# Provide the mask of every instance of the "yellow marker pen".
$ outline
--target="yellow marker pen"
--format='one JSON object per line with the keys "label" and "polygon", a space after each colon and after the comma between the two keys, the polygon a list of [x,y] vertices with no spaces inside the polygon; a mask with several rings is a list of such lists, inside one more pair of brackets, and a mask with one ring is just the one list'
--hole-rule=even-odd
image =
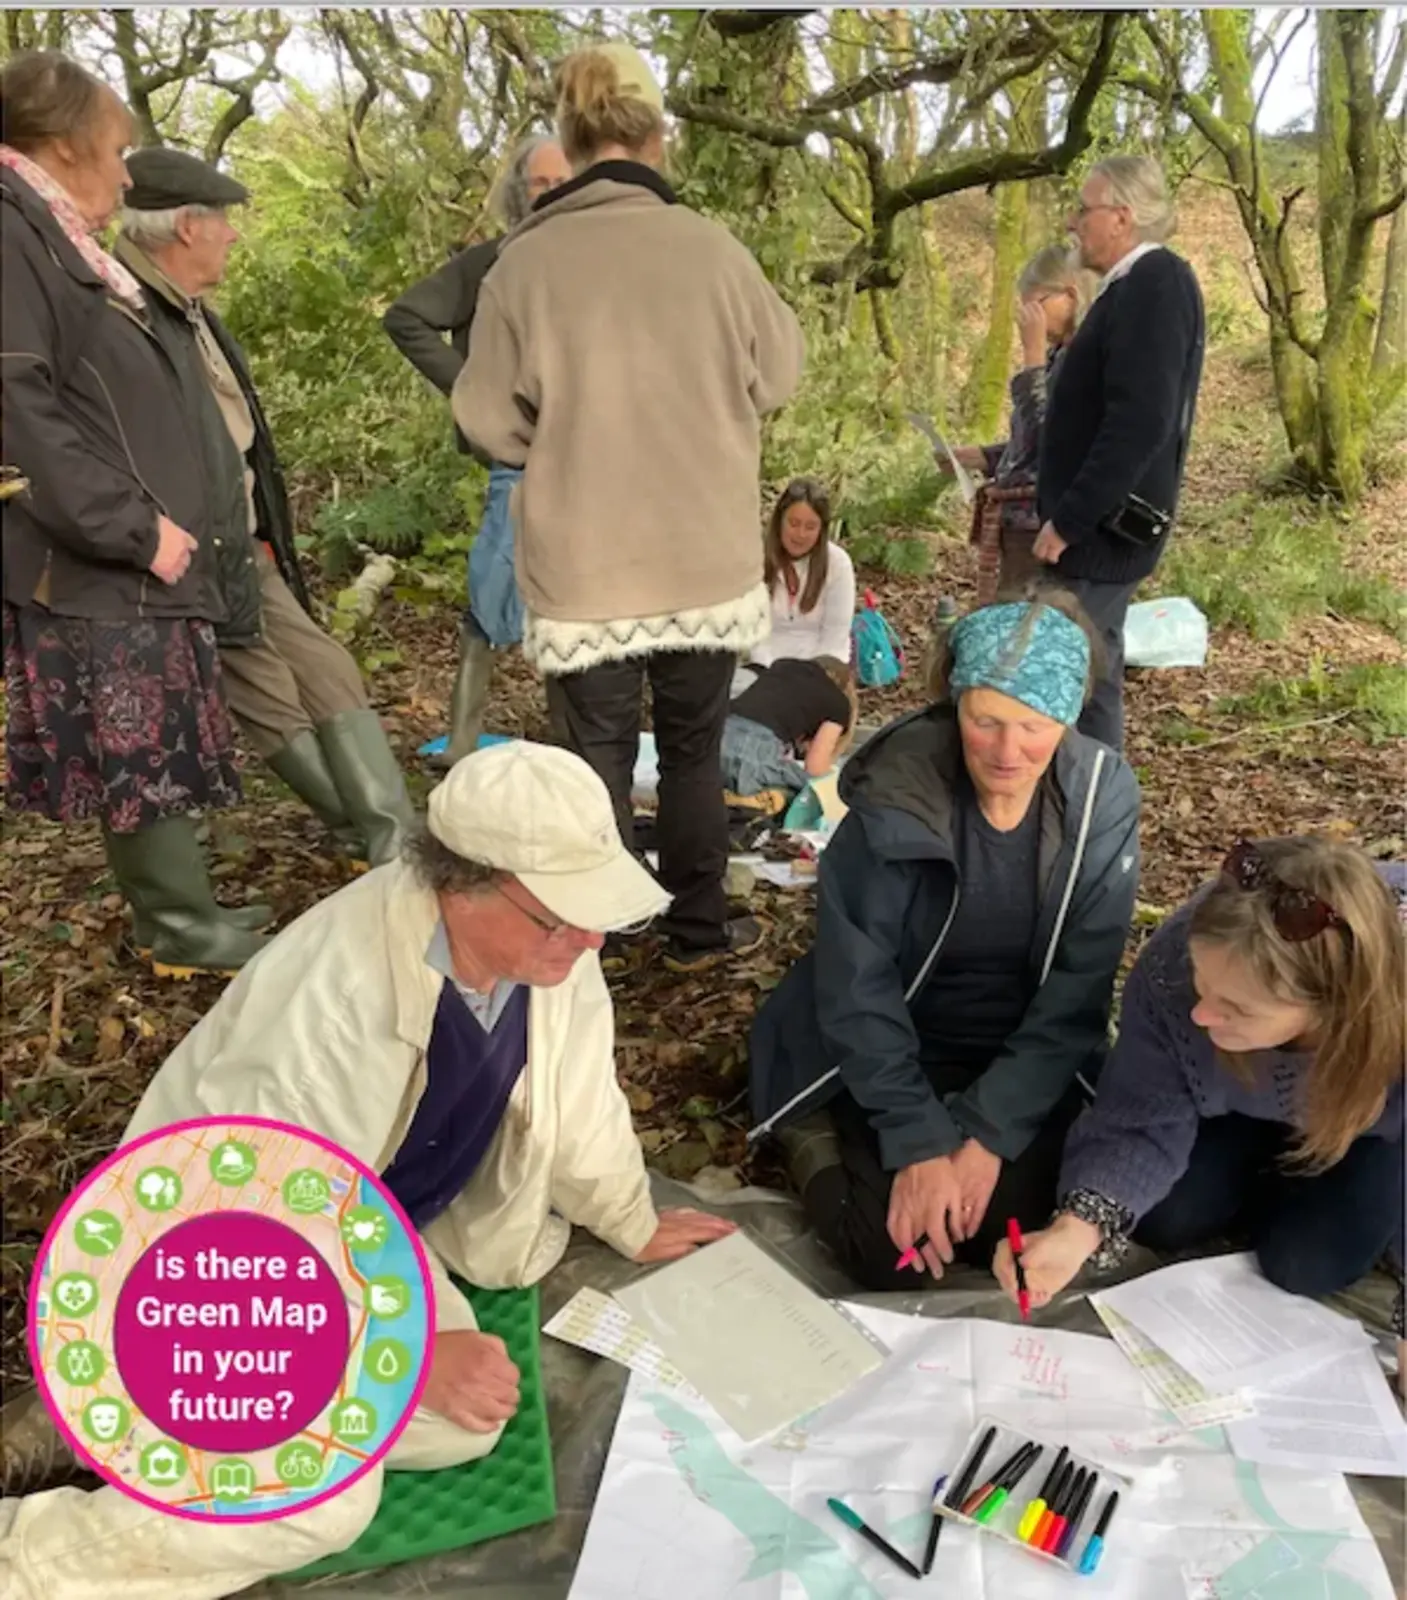
{"label": "yellow marker pen", "polygon": [[1067,1463],[1068,1449],[1062,1446],[1037,1496],[1028,1503],[1018,1524],[1017,1537],[1024,1542],[1030,1541],[1058,1486],[1062,1472]]}

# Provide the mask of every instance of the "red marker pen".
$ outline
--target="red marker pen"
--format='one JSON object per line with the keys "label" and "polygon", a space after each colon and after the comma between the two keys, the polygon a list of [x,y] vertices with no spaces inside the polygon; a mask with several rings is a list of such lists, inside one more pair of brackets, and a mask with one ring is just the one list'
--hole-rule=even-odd
{"label": "red marker pen", "polygon": [[1030,1298],[1022,1257],[1024,1249],[1024,1242],[1018,1220],[1013,1217],[1008,1219],[1007,1228],[1008,1241],[1012,1252],[1018,1290],[1017,1298],[1022,1320],[1029,1320]]}

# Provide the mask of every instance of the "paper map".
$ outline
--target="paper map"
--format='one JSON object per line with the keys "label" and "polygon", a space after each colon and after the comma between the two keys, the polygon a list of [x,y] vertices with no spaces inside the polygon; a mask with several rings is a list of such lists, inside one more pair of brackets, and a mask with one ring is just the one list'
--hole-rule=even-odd
{"label": "paper map", "polygon": [[[1137,1444],[1169,1423],[1137,1372],[1108,1339],[966,1319],[931,1320],[853,1305],[847,1308],[892,1349],[890,1360],[838,1400],[763,1441],[748,1446],[704,1401],[665,1391],[636,1374],[627,1389],[569,1600],[895,1600],[921,1593],[992,1600],[1237,1600],[1395,1600],[1381,1555],[1341,1475],[1279,1469],[1237,1460],[1212,1430],[1149,1450]],[[1068,1446],[1133,1478],[1134,1490],[1114,1521],[1101,1570],[1077,1581],[1002,1541],[956,1525],[945,1530],[932,1575],[921,1586],[860,1540],[825,1508],[828,1495],[841,1498],[911,1558],[922,1553],[934,1478],[951,1470],[978,1416],[985,1414]]]}

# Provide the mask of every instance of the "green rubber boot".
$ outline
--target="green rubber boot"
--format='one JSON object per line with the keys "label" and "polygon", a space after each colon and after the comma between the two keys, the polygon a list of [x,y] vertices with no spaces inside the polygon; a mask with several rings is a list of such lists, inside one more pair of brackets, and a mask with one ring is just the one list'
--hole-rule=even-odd
{"label": "green rubber boot", "polygon": [[[275,919],[275,913],[271,905],[255,902],[242,907],[232,908],[217,905],[219,916],[236,928],[250,932],[259,932],[268,929]],[[155,931],[145,915],[134,902],[132,906],[133,940],[139,955],[146,959],[151,956]]]}
{"label": "green rubber boot", "polygon": [[446,750],[429,759],[435,770],[448,771],[458,760],[476,751],[483,724],[484,712],[493,672],[493,647],[476,631],[466,628],[461,633],[459,662],[451,700],[449,742]]}
{"label": "green rubber boot", "polygon": [[267,945],[268,940],[229,921],[214,898],[194,822],[189,816],[176,816],[129,835],[103,831],[108,861],[119,885],[151,939],[149,960],[156,975],[186,979],[200,972],[230,976]]}
{"label": "green rubber boot", "polygon": [[303,730],[278,751],[266,758],[266,764],[312,810],[355,861],[367,862],[367,846],[360,831],[349,815],[317,734],[311,730]]}
{"label": "green rubber boot", "polygon": [[416,827],[416,817],[402,773],[376,711],[367,708],[340,713],[316,727],[317,738],[348,818],[366,843],[366,858],[374,868],[397,858],[408,833]]}

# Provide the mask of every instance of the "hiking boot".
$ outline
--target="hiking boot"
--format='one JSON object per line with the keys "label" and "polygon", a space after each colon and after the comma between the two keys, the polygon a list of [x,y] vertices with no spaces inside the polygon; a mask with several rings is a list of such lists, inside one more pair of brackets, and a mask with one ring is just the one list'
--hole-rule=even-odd
{"label": "hiking boot", "polygon": [[347,816],[365,842],[367,860],[373,868],[396,859],[408,835],[416,826],[416,817],[402,773],[376,711],[368,708],[342,712],[316,727],[316,735]]}
{"label": "hiking boot", "polygon": [[366,861],[367,845],[349,815],[316,733],[311,730],[302,730],[280,749],[266,758],[266,764],[309,808],[329,830],[353,860]]}
{"label": "hiking boot", "polygon": [[682,946],[673,941],[666,947],[663,957],[664,964],[669,970],[680,973],[694,973],[708,970],[730,958],[749,955],[759,948],[765,936],[761,923],[753,916],[738,916],[730,919],[725,925],[726,943],[720,946],[699,948]]}
{"label": "hiking boot", "polygon": [[459,661],[451,699],[449,741],[445,750],[428,758],[428,764],[436,771],[447,771],[459,760],[477,750],[483,724],[483,716],[493,672],[493,647],[476,630],[466,626],[461,631]]}
{"label": "hiking boot", "polygon": [[269,943],[266,939],[232,922],[215,900],[194,822],[189,816],[174,816],[132,834],[119,834],[103,829],[108,863],[150,942],[150,962],[156,975],[185,979],[202,972],[230,977]]}
{"label": "hiking boot", "polygon": [[0,1407],[0,1495],[8,1499],[84,1481],[96,1484],[97,1479],[70,1450],[42,1401],[38,1389],[31,1387]]}

